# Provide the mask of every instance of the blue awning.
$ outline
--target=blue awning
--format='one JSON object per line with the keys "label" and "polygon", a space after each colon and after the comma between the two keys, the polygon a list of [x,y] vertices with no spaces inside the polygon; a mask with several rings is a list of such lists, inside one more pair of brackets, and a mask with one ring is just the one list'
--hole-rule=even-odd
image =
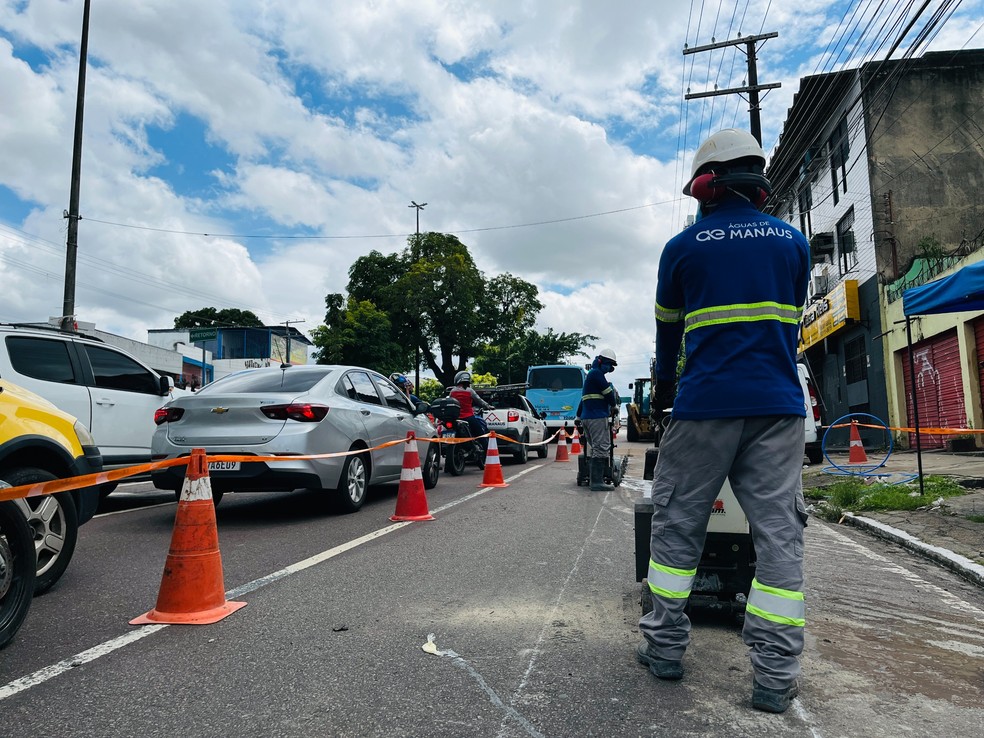
{"label": "blue awning", "polygon": [[903,311],[905,316],[934,314],[967,311],[984,310],[984,260],[964,267],[952,275],[933,281],[921,286],[908,289],[903,292]]}

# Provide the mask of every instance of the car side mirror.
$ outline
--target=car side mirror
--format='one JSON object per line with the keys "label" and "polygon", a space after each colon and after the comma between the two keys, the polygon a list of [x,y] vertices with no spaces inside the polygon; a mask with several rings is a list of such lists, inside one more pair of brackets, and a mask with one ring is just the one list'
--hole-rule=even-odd
{"label": "car side mirror", "polygon": [[429,409],[429,404],[423,401],[418,401],[414,409],[414,415],[426,414]]}
{"label": "car side mirror", "polygon": [[159,394],[162,396],[169,396],[174,387],[174,380],[170,375],[159,376]]}
{"label": "car side mirror", "polygon": [[541,411],[538,415],[539,419],[545,420],[547,419],[547,415],[546,411]]}

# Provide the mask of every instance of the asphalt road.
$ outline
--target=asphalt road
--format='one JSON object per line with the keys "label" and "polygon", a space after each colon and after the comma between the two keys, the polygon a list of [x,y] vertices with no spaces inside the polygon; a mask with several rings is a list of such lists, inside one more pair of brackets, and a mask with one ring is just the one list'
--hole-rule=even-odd
{"label": "asphalt road", "polygon": [[[631,454],[627,478],[613,493],[593,493],[575,484],[575,463],[533,460],[523,467],[503,458],[507,489],[480,488],[481,473],[473,469],[458,479],[446,476],[426,495],[434,521],[393,524],[397,485],[375,489],[362,512],[344,517],[318,511],[318,496],[310,493],[226,495],[216,512],[228,598],[248,602],[245,608],[209,626],[130,626],[127,621],[154,606],[174,521],[171,495],[128,485],[108,499],[115,511],[99,515],[81,529],[78,552],[64,578],[51,592],[37,599],[15,643],[0,653],[0,736],[497,736],[814,736],[980,735],[984,719],[984,593],[941,569],[857,531],[812,520],[807,532],[808,624],[801,698],[781,717],[750,709],[751,671],[734,623],[714,617],[697,618],[682,683],[660,683],[633,659],[640,610],[633,551],[633,501],[642,494],[643,445],[622,443],[618,452]],[[430,633],[439,654],[424,652]]]}

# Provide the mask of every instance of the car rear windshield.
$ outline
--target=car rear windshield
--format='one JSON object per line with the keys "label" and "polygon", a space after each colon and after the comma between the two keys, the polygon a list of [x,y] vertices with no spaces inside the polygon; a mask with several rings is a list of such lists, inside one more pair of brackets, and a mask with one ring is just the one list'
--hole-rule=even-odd
{"label": "car rear windshield", "polygon": [[307,371],[295,372],[288,370],[270,371],[261,370],[253,372],[248,372],[220,380],[213,384],[205,386],[200,392],[243,393],[276,392],[301,393],[309,390],[330,372]]}
{"label": "car rear windshield", "polygon": [[529,388],[554,390],[571,389],[581,389],[583,384],[582,371],[576,367],[551,367],[530,370],[528,381]]}

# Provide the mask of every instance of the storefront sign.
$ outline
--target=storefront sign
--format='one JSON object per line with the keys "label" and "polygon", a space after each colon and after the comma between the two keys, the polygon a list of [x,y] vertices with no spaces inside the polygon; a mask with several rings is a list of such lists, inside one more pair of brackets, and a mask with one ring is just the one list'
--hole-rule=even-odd
{"label": "storefront sign", "polygon": [[801,324],[800,339],[798,350],[802,352],[829,336],[860,319],[858,292],[858,284],[856,280],[845,280],[835,287],[830,293],[811,304],[805,310]]}

